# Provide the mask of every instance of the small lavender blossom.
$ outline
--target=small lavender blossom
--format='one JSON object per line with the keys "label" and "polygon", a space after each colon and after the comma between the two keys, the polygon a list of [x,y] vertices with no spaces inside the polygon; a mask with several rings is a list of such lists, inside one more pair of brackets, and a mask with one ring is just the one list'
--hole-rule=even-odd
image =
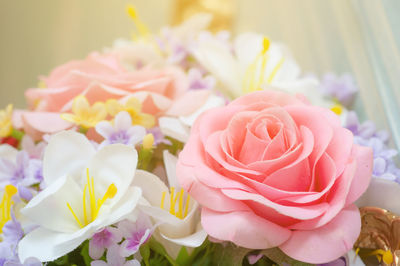
{"label": "small lavender blossom", "polygon": [[162,143],[164,144],[171,145],[172,145],[171,141],[165,138],[165,135],[160,131],[162,130],[158,127],[154,127],[152,128],[147,130],[148,135],[150,132],[153,135],[154,139],[154,145],[156,146]]}
{"label": "small lavender blossom", "polygon": [[121,241],[122,240],[122,236],[120,232],[116,228],[112,227],[107,227],[93,235],[92,239],[89,242],[89,256],[93,259],[97,260],[97,259],[101,258],[105,250]]}
{"label": "small lavender blossom", "polygon": [[122,111],[116,115],[114,120],[114,124],[106,121],[99,122],[96,126],[96,130],[105,140],[98,146],[101,148],[107,145],[118,143],[134,146],[144,139],[145,134],[146,136],[146,131],[144,127],[140,126],[132,126],[132,120],[128,112]]}
{"label": "small lavender blossom", "polygon": [[23,263],[20,262],[17,253],[17,246],[20,240],[24,234],[21,224],[17,221],[15,215],[11,210],[11,215],[12,219],[5,224],[2,229],[2,240],[0,243],[0,265],[25,266],[38,266],[43,264],[35,258],[29,258]]}
{"label": "small lavender blossom", "polygon": [[152,231],[152,224],[149,218],[144,215],[140,215],[136,222],[132,222],[128,220],[121,221],[118,225],[118,229],[122,234],[125,239],[121,244],[120,254],[125,257],[128,257],[134,254],[139,250],[140,246],[146,242],[150,238]]}
{"label": "small lavender blossom", "polygon": [[0,159],[0,187],[3,187],[8,184],[11,184],[17,187],[21,197],[29,201],[32,196],[28,189],[31,185],[39,183],[43,180],[42,169],[42,161],[37,159],[31,159],[26,151],[20,151],[17,155],[15,161],[7,159]]}
{"label": "small lavender blossom", "polygon": [[367,121],[361,124],[359,123],[357,115],[355,112],[349,112],[347,116],[345,126],[353,133],[354,137],[354,143],[358,144],[358,145],[371,147],[373,151],[373,176],[389,180],[395,181],[400,183],[400,170],[395,164],[393,159],[399,153],[395,150],[387,147],[387,143],[389,138],[389,134],[384,131],[377,131],[375,125],[372,121]]}
{"label": "small lavender blossom", "polygon": [[190,90],[206,89],[208,90],[212,89],[215,85],[216,81],[215,78],[209,75],[205,76],[203,76],[203,74],[199,69],[195,68],[191,68],[188,73],[189,87]]}
{"label": "small lavender blossom", "polygon": [[329,74],[324,75],[322,79],[321,85],[322,95],[333,98],[337,100],[342,104],[347,107],[348,107],[353,103],[355,96],[358,91],[358,87],[357,87],[353,78],[350,74],[345,74],[339,77],[332,73],[327,73]]}
{"label": "small lavender blossom", "polygon": [[117,245],[112,245],[112,246],[108,248],[106,256],[107,262],[100,260],[96,260],[91,262],[91,266],[141,266],[140,262],[134,259],[135,260],[126,261],[126,259],[120,255],[119,250],[120,247]]}

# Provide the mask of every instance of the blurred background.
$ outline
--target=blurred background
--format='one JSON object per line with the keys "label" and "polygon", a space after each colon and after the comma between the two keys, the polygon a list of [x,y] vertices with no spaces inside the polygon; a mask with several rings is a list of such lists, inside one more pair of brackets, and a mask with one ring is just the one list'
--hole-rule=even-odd
{"label": "blurred background", "polygon": [[154,33],[162,26],[168,23],[177,23],[198,9],[215,11],[222,19],[222,24],[236,33],[247,31],[259,31],[273,40],[284,42],[289,46],[305,73],[311,72],[321,75],[329,70],[339,74],[347,72],[353,74],[361,90],[356,106],[362,117],[371,119],[381,128],[391,130],[394,140],[393,144],[400,145],[400,0],[367,1],[363,0],[304,0],[300,1],[284,0],[120,0],[75,0],[61,1],[47,0],[25,1],[11,1],[1,0],[0,5],[0,108],[11,102],[21,108],[25,106],[24,90],[37,85],[39,75],[47,75],[52,68],[73,59],[84,58],[90,51],[98,50],[111,45],[116,38],[130,38],[134,28],[133,24],[126,14],[125,8],[128,3],[135,5],[141,18]]}

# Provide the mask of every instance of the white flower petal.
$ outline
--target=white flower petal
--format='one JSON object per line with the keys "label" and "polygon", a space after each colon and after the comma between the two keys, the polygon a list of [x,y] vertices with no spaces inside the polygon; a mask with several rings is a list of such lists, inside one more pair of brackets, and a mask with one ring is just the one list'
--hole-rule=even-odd
{"label": "white flower petal", "polygon": [[214,95],[210,95],[204,105],[200,107],[200,108],[190,115],[186,116],[183,116],[179,117],[180,121],[187,126],[192,127],[195,121],[203,112],[212,108],[223,106],[225,105],[225,100],[221,97]]}
{"label": "white flower petal", "polygon": [[97,124],[95,128],[97,133],[101,135],[102,137],[106,139],[110,138],[110,137],[115,131],[115,130],[111,123],[107,121],[102,121],[98,123]]}
{"label": "white flower petal", "polygon": [[216,40],[211,39],[207,40],[198,42],[198,44],[192,51],[192,52],[201,65],[213,74],[217,79],[223,83],[225,89],[230,90],[226,92],[232,96],[236,95],[240,95],[241,91],[241,79],[239,66],[237,60],[233,56],[230,51],[226,49],[226,46]]}
{"label": "white flower petal", "polygon": [[132,125],[132,121],[131,117],[128,112],[124,111],[122,111],[117,114],[114,121],[114,126],[116,131],[128,130]]}
{"label": "white flower petal", "polygon": [[19,242],[18,247],[18,253],[20,261],[24,262],[27,258],[34,257],[38,259],[43,262],[52,261],[70,252],[80,245],[83,241],[91,237],[94,232],[89,226],[84,230],[80,230],[73,234],[67,233],[63,233],[57,232],[43,228],[39,228],[34,230],[28,234]]}
{"label": "white flower petal", "polygon": [[82,217],[83,214],[80,212],[82,203],[82,191],[78,184],[70,177],[65,176],[58,179],[45,189],[36,195],[20,212],[31,221],[47,229],[66,233],[75,231],[80,229],[72,214],[67,206],[67,202],[69,203],[78,217]]}
{"label": "white flower petal", "polygon": [[181,123],[179,119],[170,117],[160,117],[159,120],[159,124],[161,132],[165,135],[173,138],[185,143],[188,140],[190,132],[189,128]]}
{"label": "white flower petal", "polygon": [[87,164],[91,157],[95,154],[95,150],[93,146],[84,135],[73,131],[63,131],[52,136],[46,149],[44,154],[43,165],[43,171],[44,181],[48,186],[53,182],[67,173],[73,175],[80,174],[83,167]]}
{"label": "white flower petal", "polygon": [[400,184],[396,183],[396,182],[379,178],[372,178],[369,186],[366,192],[361,196],[359,200],[356,201],[356,205],[359,207],[372,206],[382,208],[390,211],[400,216]]}
{"label": "white flower petal", "polygon": [[131,136],[129,141],[130,143],[130,145],[135,145],[142,141],[146,134],[146,130],[144,127],[140,126],[133,126],[128,129],[127,134]]}
{"label": "white flower petal", "polygon": [[205,229],[200,229],[200,230],[188,236],[180,238],[171,238],[161,233],[161,236],[167,240],[174,243],[178,245],[189,247],[197,247],[201,245],[203,243],[207,236],[207,233],[203,230]]}
{"label": "white flower petal", "polygon": [[177,179],[176,172],[176,166],[178,158],[171,154],[168,150],[164,150],[163,152],[164,164],[166,170],[169,186],[170,187],[174,187],[177,189],[180,187]]}
{"label": "white flower petal", "polygon": [[[111,208],[116,203],[124,196],[134,177],[136,169],[138,157],[137,152],[134,147],[132,147],[120,144],[114,144],[105,147],[98,151],[96,155],[92,159],[88,165],[90,177],[94,177],[95,190],[97,197],[102,197],[108,188],[113,182],[117,189],[117,193],[113,198],[106,201],[103,206]],[[86,183],[86,168],[82,174],[83,181]]]}
{"label": "white flower petal", "polygon": [[132,185],[141,188],[142,192],[142,196],[153,206],[160,206],[163,192],[167,192],[166,197],[169,197],[169,190],[167,186],[155,175],[149,172],[142,170],[136,170],[135,178],[132,183]]}
{"label": "white flower petal", "polygon": [[[129,216],[130,220],[136,220],[137,218],[137,213],[133,213],[141,197],[142,193],[140,188],[136,187],[129,187],[125,194],[117,204],[113,206],[112,210],[108,214],[103,217],[99,216],[99,218],[95,221],[103,227],[113,224],[126,218]],[[133,219],[133,214],[136,214],[135,216]],[[96,221],[99,220],[99,222]]]}
{"label": "white flower petal", "polygon": [[248,32],[239,35],[235,38],[234,45],[234,51],[237,58],[242,68],[240,69],[244,72],[247,66],[251,64],[262,49],[263,43],[263,37],[261,34]]}
{"label": "white flower petal", "polygon": [[18,151],[18,150],[11,146],[7,144],[3,144],[1,145],[0,146],[0,158],[3,159],[7,159],[14,162],[16,158]]}

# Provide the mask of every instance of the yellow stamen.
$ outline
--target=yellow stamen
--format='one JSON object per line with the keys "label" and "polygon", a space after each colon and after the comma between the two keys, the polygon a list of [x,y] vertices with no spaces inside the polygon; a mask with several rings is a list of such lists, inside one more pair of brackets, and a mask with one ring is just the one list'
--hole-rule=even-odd
{"label": "yellow stamen", "polygon": [[[171,186],[170,191],[170,207],[169,212],[173,215],[180,219],[184,219],[187,215],[188,214],[190,197],[188,194],[186,200],[185,204],[184,202],[184,190],[182,189],[178,192],[175,195],[175,188]],[[161,203],[159,208],[164,209],[165,200],[167,191],[166,193],[165,190],[162,194]],[[178,204],[177,208],[179,209],[176,212],[176,205]]]}
{"label": "yellow stamen", "polygon": [[[84,187],[82,199],[83,213],[83,218],[84,224],[81,221],[73,210],[70,204],[67,201],[67,207],[71,212],[78,225],[82,228],[95,220],[97,217],[103,204],[104,204],[106,200],[115,197],[117,191],[117,187],[113,183],[109,186],[101,199],[96,199],[96,196],[94,182],[94,177],[90,178],[89,169],[87,169],[86,174],[86,183]],[[87,205],[87,200],[89,200],[90,216],[89,220],[88,214]],[[88,197],[86,196],[88,191]]]}
{"label": "yellow stamen", "polygon": [[276,76],[278,72],[282,66],[286,58],[281,58],[277,64],[274,67],[266,80],[265,74],[269,57],[268,52],[270,47],[270,43],[268,39],[264,37],[262,44],[262,49],[251,64],[247,67],[243,81],[243,92],[246,93],[255,91],[260,90],[262,85],[265,83],[270,84]]}
{"label": "yellow stamen", "polygon": [[268,38],[264,37],[263,40],[263,45],[262,54],[266,54],[269,49],[270,45],[270,42]]}
{"label": "yellow stamen", "polygon": [[163,209],[164,209],[164,206],[166,194],[167,192],[164,191],[162,194],[161,204],[160,208]]}
{"label": "yellow stamen", "polygon": [[174,215],[175,215],[175,210],[174,197],[175,189],[176,188],[172,187],[169,189],[171,190],[170,195],[170,213]]}
{"label": "yellow stamen", "polygon": [[10,215],[11,208],[14,202],[12,200],[12,196],[14,196],[17,192],[17,188],[12,185],[8,185],[4,187],[4,192],[2,200],[0,204],[1,211],[0,226],[0,234],[2,231],[2,229],[5,224],[11,219],[11,213]]}
{"label": "yellow stamen", "polygon": [[77,216],[68,202],[67,201],[67,206],[75,219],[79,226],[82,228],[84,227]]}
{"label": "yellow stamen", "polygon": [[270,84],[283,64],[285,60],[285,58],[281,58],[281,59],[278,63],[274,68],[269,77],[267,81],[268,84]]}
{"label": "yellow stamen", "polygon": [[134,6],[132,5],[128,5],[126,9],[127,12],[133,21],[139,33],[142,37],[146,37],[151,34],[147,27],[140,19]]}

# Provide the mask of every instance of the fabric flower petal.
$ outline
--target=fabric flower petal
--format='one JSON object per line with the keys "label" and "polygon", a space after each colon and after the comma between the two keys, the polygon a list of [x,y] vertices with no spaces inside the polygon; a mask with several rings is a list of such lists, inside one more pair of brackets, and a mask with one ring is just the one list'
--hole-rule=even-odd
{"label": "fabric flower petal", "polygon": [[89,159],[95,154],[95,150],[93,146],[82,134],[71,131],[63,131],[52,136],[48,146],[47,147],[44,154],[43,165],[43,174],[45,183],[49,185],[67,173],[72,175],[79,174],[83,166],[87,164]]}
{"label": "fabric flower petal", "polygon": [[287,241],[278,247],[289,256],[295,259],[313,264],[324,263],[334,260],[345,254],[351,249],[359,234],[361,229],[361,221],[358,208],[354,205],[351,205],[344,209],[327,224],[319,228],[312,230],[301,231],[303,230],[294,231],[288,241]]}
{"label": "fabric flower petal", "polygon": [[275,247],[283,243],[291,237],[291,231],[264,219],[251,212],[242,211],[222,213],[213,211],[204,207],[202,210],[201,223],[206,232],[211,236],[220,240],[232,241],[238,245],[241,246],[253,249],[265,249]]}

